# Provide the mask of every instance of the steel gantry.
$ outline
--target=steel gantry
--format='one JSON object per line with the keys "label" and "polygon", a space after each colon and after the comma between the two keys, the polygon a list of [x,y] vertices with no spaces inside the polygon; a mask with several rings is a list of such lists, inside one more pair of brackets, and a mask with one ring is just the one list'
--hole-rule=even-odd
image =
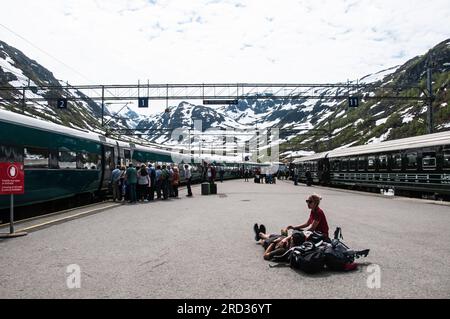
{"label": "steel gantry", "polygon": [[[433,98],[431,83],[431,71],[428,71],[428,84],[426,88],[415,86],[384,85],[357,83],[313,84],[271,83],[256,83],[176,84],[150,84],[108,85],[64,85],[60,86],[50,85],[14,87],[10,86],[0,86],[0,102],[7,101],[13,101],[25,106],[27,102],[46,102],[50,104],[57,104],[63,97],[66,101],[85,101],[89,100],[99,102],[102,110],[102,127],[104,123],[105,104],[109,101],[119,101],[166,100],[203,100],[203,104],[237,104],[240,99],[250,100],[255,99],[306,100],[310,99],[327,100],[344,100],[356,97],[362,101],[374,99],[413,100],[426,102],[431,110]],[[429,114],[429,131],[432,132],[432,118]]]}
{"label": "steel gantry", "polygon": [[[26,101],[50,101],[67,95],[69,100],[84,100],[88,98],[95,101],[131,100],[143,97],[153,100],[223,100],[232,101],[242,99],[346,99],[350,96],[359,94],[363,91],[368,92],[359,97],[366,99],[391,99],[424,100],[428,94],[427,90],[418,86],[391,86],[385,85],[344,83],[330,84],[285,84],[268,83],[204,84],[141,84],[119,85],[83,85],[75,86],[71,85],[59,86],[24,86],[18,87],[4,86],[0,87],[0,91],[14,91],[10,98],[2,98],[6,101],[21,101],[24,96],[17,96],[17,92],[25,92]],[[374,91],[380,89],[384,90],[382,94],[375,95]],[[44,94],[46,97],[37,97]]]}

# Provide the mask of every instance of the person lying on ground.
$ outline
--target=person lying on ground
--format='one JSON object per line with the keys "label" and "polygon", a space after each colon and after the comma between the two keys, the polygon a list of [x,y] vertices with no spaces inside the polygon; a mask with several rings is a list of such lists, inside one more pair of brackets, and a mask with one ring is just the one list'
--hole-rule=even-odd
{"label": "person lying on ground", "polygon": [[288,236],[277,234],[270,234],[266,233],[265,226],[261,224],[258,228],[258,224],[254,224],[254,230],[256,235],[254,239],[258,241],[258,243],[262,245],[265,250],[263,256],[264,260],[271,260],[275,256],[281,256],[292,247],[301,245],[306,239],[306,237],[303,232],[298,231],[294,231],[292,235],[287,237]]}

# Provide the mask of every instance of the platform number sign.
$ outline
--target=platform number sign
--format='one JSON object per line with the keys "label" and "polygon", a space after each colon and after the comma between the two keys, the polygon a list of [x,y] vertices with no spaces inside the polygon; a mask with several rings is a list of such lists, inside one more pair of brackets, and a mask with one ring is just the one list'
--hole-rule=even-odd
{"label": "platform number sign", "polygon": [[138,98],[138,107],[141,108],[148,108],[148,103],[149,105],[148,100],[149,102],[148,97],[142,97]]}
{"label": "platform number sign", "polygon": [[351,96],[351,98],[350,96],[348,100],[349,102],[349,107],[358,107],[359,105],[359,98],[355,96]]}
{"label": "platform number sign", "polygon": [[61,98],[57,100],[57,107],[60,109],[66,109],[67,107],[67,99],[65,98]]}

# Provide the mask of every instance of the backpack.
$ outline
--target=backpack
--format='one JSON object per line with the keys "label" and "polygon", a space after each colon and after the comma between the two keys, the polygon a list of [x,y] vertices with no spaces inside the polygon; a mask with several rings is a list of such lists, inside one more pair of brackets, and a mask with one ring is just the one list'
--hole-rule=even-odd
{"label": "backpack", "polygon": [[308,241],[309,241],[313,243],[316,245],[320,245],[325,239],[325,237],[322,232],[318,231],[313,231],[308,237]]}
{"label": "backpack", "polygon": [[291,268],[298,269],[310,274],[319,272],[324,269],[325,263],[325,257],[323,247],[317,247],[311,242],[307,241],[300,246],[294,247],[289,258],[289,263]]}
{"label": "backpack", "polygon": [[325,258],[325,263],[328,269],[336,271],[341,271],[346,270],[347,265],[354,263],[354,255],[346,253],[349,251],[347,246],[343,243],[336,239],[332,239],[332,244],[327,247],[324,252]]}
{"label": "backpack", "polygon": [[[354,251],[349,249],[349,247],[340,240],[343,239],[341,227],[337,227],[334,233],[334,238],[331,243],[331,244],[326,247],[324,251],[325,261],[326,267],[331,270],[339,271],[343,271],[356,269],[356,264],[353,264],[355,258],[364,257],[368,255],[369,251],[368,249],[361,251]],[[354,267],[350,266],[354,265]]]}
{"label": "backpack", "polygon": [[316,245],[309,241],[305,241],[302,245],[293,247],[284,254],[280,256],[274,256],[272,260],[276,262],[288,262],[291,268],[301,270],[307,273],[311,274],[319,272],[324,269],[325,263],[324,246]]}
{"label": "backpack", "polygon": [[160,180],[162,181],[167,180],[169,174],[167,170],[165,169],[161,171]]}
{"label": "backpack", "polygon": [[174,172],[172,178],[172,185],[177,186],[178,186],[179,182],[179,174],[178,172]]}

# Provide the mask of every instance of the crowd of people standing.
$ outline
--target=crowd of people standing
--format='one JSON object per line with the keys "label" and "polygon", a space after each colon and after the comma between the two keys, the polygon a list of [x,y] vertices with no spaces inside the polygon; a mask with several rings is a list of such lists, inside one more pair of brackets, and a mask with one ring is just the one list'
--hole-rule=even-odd
{"label": "crowd of people standing", "polygon": [[[152,163],[143,164],[139,167],[135,167],[131,162],[127,167],[118,165],[112,172],[111,178],[113,193],[113,201],[128,201],[135,204],[138,201],[153,201],[156,194],[156,199],[166,200],[169,198],[179,198],[178,188],[180,184],[180,173],[178,167],[174,165],[157,165],[154,167]],[[189,165],[184,165],[184,178],[188,188],[188,192],[187,196],[192,196],[191,185],[192,174]]]}

